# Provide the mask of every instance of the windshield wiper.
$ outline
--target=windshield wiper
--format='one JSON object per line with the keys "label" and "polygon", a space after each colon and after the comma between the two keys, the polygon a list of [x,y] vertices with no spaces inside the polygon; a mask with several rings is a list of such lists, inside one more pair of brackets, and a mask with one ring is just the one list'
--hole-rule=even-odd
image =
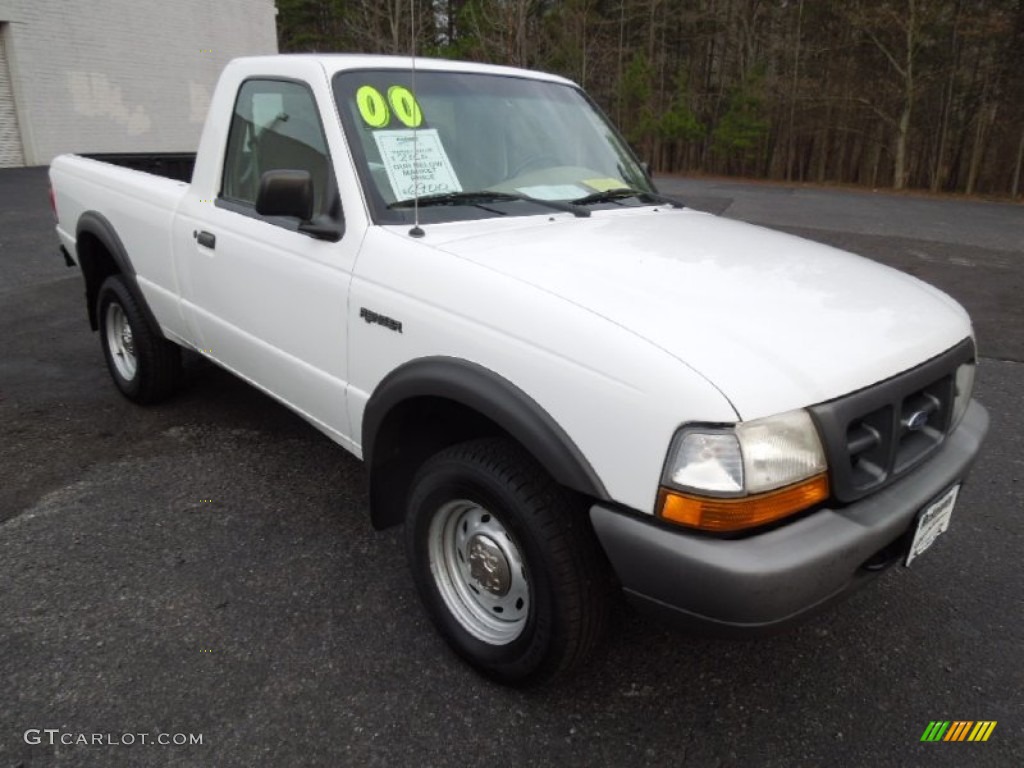
{"label": "windshield wiper", "polygon": [[644,201],[669,205],[674,208],[682,208],[686,206],[681,201],[657,193],[625,187],[597,192],[572,200],[571,205],[585,205],[611,202],[634,197]]}
{"label": "windshield wiper", "polygon": [[[556,210],[571,213],[578,217],[590,217],[590,211],[583,209],[572,203],[563,201],[541,199],[521,194],[485,190],[475,191],[450,192],[420,197],[417,203],[421,207],[452,205],[474,205],[482,207],[486,203],[521,201],[530,202]],[[389,204],[388,209],[405,208],[412,208],[417,204],[414,199],[407,199]]]}

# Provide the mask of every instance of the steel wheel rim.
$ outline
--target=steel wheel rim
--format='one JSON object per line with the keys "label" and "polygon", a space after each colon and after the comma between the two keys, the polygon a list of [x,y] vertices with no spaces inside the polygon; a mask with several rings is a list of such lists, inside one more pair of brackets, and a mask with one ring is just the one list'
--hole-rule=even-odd
{"label": "steel wheel rim", "polygon": [[491,645],[506,645],[521,635],[528,619],[530,606],[530,590],[526,568],[519,547],[495,515],[471,500],[453,500],[440,507],[431,521],[428,535],[430,568],[436,586],[451,615],[475,638]]}
{"label": "steel wheel rim", "polygon": [[111,358],[117,371],[124,379],[129,381],[133,379],[137,371],[137,365],[132,328],[121,305],[116,302],[112,302],[107,305],[106,314],[106,339]]}

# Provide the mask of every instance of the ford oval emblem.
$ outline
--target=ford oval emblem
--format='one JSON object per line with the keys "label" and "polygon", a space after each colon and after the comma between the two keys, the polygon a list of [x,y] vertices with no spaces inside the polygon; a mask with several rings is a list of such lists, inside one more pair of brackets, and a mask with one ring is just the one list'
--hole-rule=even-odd
{"label": "ford oval emblem", "polygon": [[923,428],[926,424],[928,420],[928,414],[924,411],[918,411],[911,414],[906,420],[906,429],[909,431],[917,431]]}

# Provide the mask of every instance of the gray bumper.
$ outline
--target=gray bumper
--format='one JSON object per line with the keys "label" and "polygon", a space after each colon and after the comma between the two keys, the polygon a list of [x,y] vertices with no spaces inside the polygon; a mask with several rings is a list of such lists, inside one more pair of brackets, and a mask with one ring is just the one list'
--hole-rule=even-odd
{"label": "gray bumper", "polygon": [[851,590],[902,557],[918,512],[952,485],[964,479],[979,450],[990,420],[984,407],[973,401],[961,423],[935,455],[901,480],[871,496],[845,507],[821,510],[773,530],[746,538],[730,540],[686,533],[599,505],[590,508],[593,526],[628,596],[640,605],[691,627],[729,631],[768,630],[784,626]]}

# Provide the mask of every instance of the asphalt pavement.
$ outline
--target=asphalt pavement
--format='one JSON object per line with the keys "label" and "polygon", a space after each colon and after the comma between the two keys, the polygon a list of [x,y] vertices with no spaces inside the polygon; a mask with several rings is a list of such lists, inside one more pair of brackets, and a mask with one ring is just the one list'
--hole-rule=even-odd
{"label": "asphalt pavement", "polygon": [[[78,766],[823,766],[1019,766],[1024,761],[1024,380],[1024,206],[705,180],[663,179],[662,189],[706,210],[791,231],[892,264],[935,283],[963,302],[975,317],[982,356],[976,392],[993,417],[986,450],[960,497],[949,532],[909,569],[898,568],[796,630],[763,640],[727,641],[696,638],[662,627],[619,605],[607,645],[584,673],[557,686],[527,692],[500,688],[480,678],[450,653],[419,610],[397,532],[370,529],[362,465],[290,412],[233,377],[201,361],[190,360],[186,390],[163,406],[142,409],[121,398],[108,378],[96,336],[87,327],[80,277],[59,258],[42,169],[0,170],[0,682],[0,767]],[[986,743],[920,743],[931,720],[993,720],[999,723]],[[60,744],[96,733],[122,744]],[[181,735],[203,743],[158,745]]]}

